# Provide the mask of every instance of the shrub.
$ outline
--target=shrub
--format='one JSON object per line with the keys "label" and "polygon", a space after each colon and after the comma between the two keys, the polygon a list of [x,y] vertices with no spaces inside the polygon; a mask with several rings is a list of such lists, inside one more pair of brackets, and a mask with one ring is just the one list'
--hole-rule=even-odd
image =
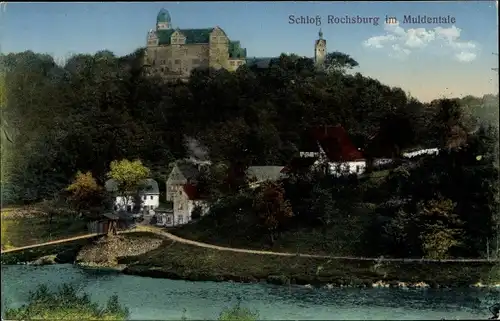
{"label": "shrub", "polygon": [[5,318],[12,320],[95,320],[126,320],[130,313],[127,308],[120,306],[117,295],[111,297],[105,307],[101,307],[96,303],[91,302],[89,296],[85,293],[78,295],[76,289],[67,284],[63,284],[56,292],[50,292],[45,284],[40,286],[35,291],[30,293],[28,303],[16,309],[7,309],[5,313]]}
{"label": "shrub", "polygon": [[223,310],[219,316],[218,320],[221,321],[255,321],[259,319],[259,316],[257,312],[254,312],[247,308],[241,306],[241,302],[239,301],[234,307]]}

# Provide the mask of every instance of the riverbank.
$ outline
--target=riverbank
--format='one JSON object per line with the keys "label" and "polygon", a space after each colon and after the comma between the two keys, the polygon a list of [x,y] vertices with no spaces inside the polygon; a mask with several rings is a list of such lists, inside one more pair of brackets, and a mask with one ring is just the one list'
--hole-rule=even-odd
{"label": "riverbank", "polygon": [[[500,267],[492,263],[460,263],[450,262],[442,263],[357,261],[349,260],[332,260],[320,258],[290,257],[230,252],[204,248],[172,241],[162,236],[146,232],[138,232],[119,235],[112,238],[97,238],[92,241],[82,241],[39,251],[38,256],[32,251],[17,253],[17,259],[28,258],[32,261],[45,255],[66,253],[66,261],[75,262],[83,266],[98,268],[111,268],[119,270],[126,274],[158,278],[180,279],[194,281],[212,281],[263,282],[282,285],[294,284],[315,286],[350,287],[460,287],[483,284],[499,284]],[[2,263],[13,264],[12,256],[3,254]],[[4,260],[4,256],[11,257],[10,261]]]}
{"label": "riverbank", "polygon": [[40,243],[43,243],[51,240],[86,234],[86,222],[80,218],[73,212],[66,208],[58,207],[50,202],[46,202],[33,205],[4,208],[0,210],[1,218],[1,244],[2,250]]}

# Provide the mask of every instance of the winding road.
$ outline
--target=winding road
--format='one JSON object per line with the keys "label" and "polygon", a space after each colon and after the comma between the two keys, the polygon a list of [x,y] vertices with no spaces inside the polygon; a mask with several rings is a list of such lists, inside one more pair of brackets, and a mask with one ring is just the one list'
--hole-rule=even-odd
{"label": "winding road", "polygon": [[[441,260],[431,259],[419,259],[411,258],[407,259],[399,258],[379,258],[359,257],[337,256],[333,256],[305,254],[256,250],[236,248],[220,246],[182,238],[157,227],[141,225],[137,225],[133,230],[121,231],[117,233],[122,234],[137,232],[150,232],[167,238],[175,242],[206,248],[223,251],[263,255],[268,255],[292,257],[293,256],[297,257],[318,258],[334,260],[368,261],[391,262],[419,262],[424,263],[439,262],[443,263],[448,262],[479,263],[500,262],[500,260],[476,259],[445,259]],[[1,251],[2,254],[51,245],[73,241],[82,239],[86,239],[101,235],[103,235],[94,233],[42,243],[4,250]]]}

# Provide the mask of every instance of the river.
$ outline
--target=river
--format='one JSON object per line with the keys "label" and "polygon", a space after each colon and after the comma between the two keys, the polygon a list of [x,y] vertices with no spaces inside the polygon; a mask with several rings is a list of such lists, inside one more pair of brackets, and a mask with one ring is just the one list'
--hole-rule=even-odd
{"label": "river", "polygon": [[500,298],[500,290],[458,289],[449,290],[441,289],[408,290],[392,289],[312,289],[296,286],[289,287],[264,284],[250,284],[203,282],[190,282],[177,280],[159,279],[125,275],[113,272],[86,270],[70,265],[35,266],[19,265],[2,266],[2,310],[6,307],[17,307],[24,303],[29,292],[44,282],[52,289],[63,283],[68,283],[90,294],[93,300],[104,304],[111,295],[117,294],[121,303],[129,307],[131,320],[179,320],[184,314],[188,320],[211,320],[216,319],[221,310],[236,303],[240,297],[244,306],[258,311],[261,319],[272,320],[350,320],[377,320],[398,319],[402,320],[461,319],[485,319],[489,317],[487,307]]}

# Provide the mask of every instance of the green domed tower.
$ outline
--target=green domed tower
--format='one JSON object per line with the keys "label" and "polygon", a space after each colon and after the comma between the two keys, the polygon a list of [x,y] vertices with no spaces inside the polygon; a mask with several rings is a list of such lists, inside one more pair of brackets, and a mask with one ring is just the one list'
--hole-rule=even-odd
{"label": "green domed tower", "polygon": [[158,14],[157,17],[157,22],[156,24],[157,30],[162,30],[171,29],[171,18],[169,13],[168,10],[164,9],[161,9]]}

